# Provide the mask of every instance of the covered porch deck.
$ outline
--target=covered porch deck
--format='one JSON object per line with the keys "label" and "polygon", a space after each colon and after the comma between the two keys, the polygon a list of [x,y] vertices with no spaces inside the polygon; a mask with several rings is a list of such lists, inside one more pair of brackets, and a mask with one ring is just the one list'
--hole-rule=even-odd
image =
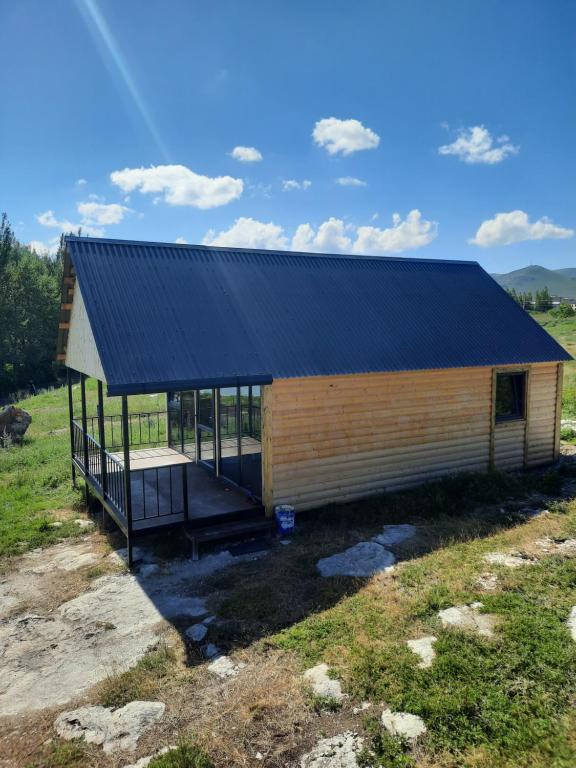
{"label": "covered porch deck", "polygon": [[86,375],[80,373],[80,403],[74,403],[70,373],[69,378],[69,395],[72,465],[74,477],[78,474],[84,478],[87,487],[101,502],[105,510],[127,537],[130,562],[133,535],[165,526],[181,525],[196,531],[234,520],[236,529],[243,520],[248,524],[265,517],[261,500],[261,453],[260,388],[256,386],[166,393],[166,409],[146,412],[129,409],[129,396],[121,396],[122,413],[106,414],[102,381],[97,381],[98,401],[95,415],[87,412]]}

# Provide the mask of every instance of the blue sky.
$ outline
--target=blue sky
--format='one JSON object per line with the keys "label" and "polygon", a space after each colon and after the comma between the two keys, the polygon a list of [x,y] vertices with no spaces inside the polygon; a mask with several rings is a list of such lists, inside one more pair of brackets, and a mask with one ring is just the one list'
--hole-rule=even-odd
{"label": "blue sky", "polygon": [[20,240],[51,249],[62,227],[83,225],[83,231],[117,238],[256,246],[478,260],[490,271],[506,271],[533,263],[553,268],[576,266],[575,207],[576,64],[576,3],[571,0],[437,0],[317,1],[75,0],[0,0],[0,84],[3,90],[0,123],[0,209],[7,211]]}

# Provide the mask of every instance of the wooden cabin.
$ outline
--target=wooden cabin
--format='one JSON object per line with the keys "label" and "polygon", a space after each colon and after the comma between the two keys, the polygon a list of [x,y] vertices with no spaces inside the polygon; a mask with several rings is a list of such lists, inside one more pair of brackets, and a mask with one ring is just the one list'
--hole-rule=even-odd
{"label": "wooden cabin", "polygon": [[[402,489],[458,471],[515,470],[553,463],[559,456],[562,362],[572,358],[475,262],[312,254],[67,237],[58,358],[68,367],[72,465],[127,536],[129,549],[137,532],[171,524],[198,530],[222,523],[257,527],[277,504],[289,503],[299,510]],[[165,406],[152,412],[130,409],[132,395],[163,393]],[[86,378],[98,379],[98,407],[91,411],[86,400]],[[80,374],[79,398],[69,385]],[[110,409],[111,398],[118,398],[121,407]]]}

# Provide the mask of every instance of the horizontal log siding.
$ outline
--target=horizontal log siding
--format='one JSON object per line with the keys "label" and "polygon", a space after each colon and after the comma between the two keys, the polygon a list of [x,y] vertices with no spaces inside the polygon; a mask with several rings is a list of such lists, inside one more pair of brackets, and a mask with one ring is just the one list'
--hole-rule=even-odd
{"label": "horizontal log siding", "polygon": [[[527,446],[527,466],[535,466],[549,463],[554,460],[556,411],[558,376],[558,364],[534,366],[531,373]],[[562,380],[560,376],[560,390]]]}
{"label": "horizontal log siding", "polygon": [[[308,509],[333,501],[341,502],[389,491],[399,490],[458,471],[484,471],[490,464],[492,418],[492,368],[470,368],[462,369],[276,380],[266,391],[266,423],[270,461],[266,461],[265,484],[269,490],[267,504],[293,503],[298,509]],[[528,404],[530,431],[525,445],[525,421],[497,424],[494,429],[494,466],[504,469],[522,468],[525,459],[531,464],[553,461],[557,365],[532,365]]]}
{"label": "horizontal log siding", "polygon": [[272,384],[272,435],[274,503],[293,503],[301,510],[333,501],[343,501],[407,487],[459,470],[485,470],[489,463],[491,411],[491,368],[476,368],[404,373],[277,380]]}

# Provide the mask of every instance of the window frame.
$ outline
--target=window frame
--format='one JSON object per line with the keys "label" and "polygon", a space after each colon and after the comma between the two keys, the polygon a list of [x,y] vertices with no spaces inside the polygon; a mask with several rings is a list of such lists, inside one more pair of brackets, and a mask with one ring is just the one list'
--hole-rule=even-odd
{"label": "window frame", "polygon": [[[494,369],[494,374],[493,385],[494,389],[493,400],[493,424],[496,425],[511,423],[515,423],[523,421],[527,421],[529,386],[529,378],[530,370],[527,366],[526,368],[502,369]],[[522,396],[521,411],[519,415],[499,416],[497,412],[498,378],[501,376],[523,376],[523,389]]]}

